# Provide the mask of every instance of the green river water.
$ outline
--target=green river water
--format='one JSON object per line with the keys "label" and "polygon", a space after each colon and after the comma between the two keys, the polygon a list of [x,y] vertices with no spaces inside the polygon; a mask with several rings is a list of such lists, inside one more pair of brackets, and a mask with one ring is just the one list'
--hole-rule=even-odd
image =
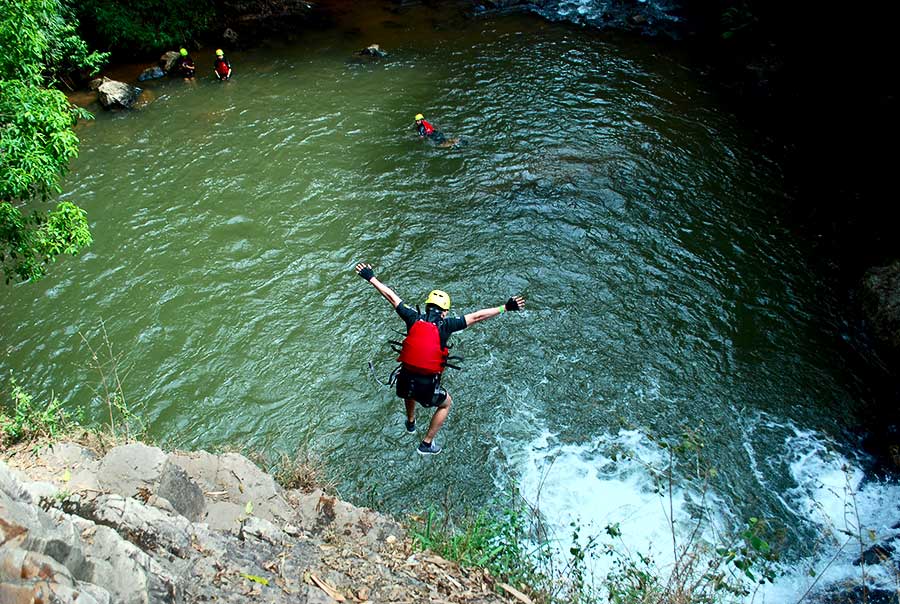
{"label": "green river water", "polygon": [[[396,15],[374,7],[293,41],[230,53],[235,79],[225,84],[212,80],[208,49],[194,55],[202,75],[193,83],[171,80],[146,83],[154,101],[137,112],[103,113],[78,128],[83,145],[61,196],[87,208],[95,241],[86,253],[53,266],[46,280],[0,290],[3,325],[1,367],[40,396],[54,392],[93,421],[102,422],[107,411],[92,391],[99,381],[80,333],[99,347],[102,320],[117,362],[127,402],[162,446],[184,448],[246,447],[286,453],[305,443],[324,458],[344,498],[393,512],[416,511],[435,501],[482,507],[512,484],[562,512],[600,523],[625,516],[654,497],[639,465],[623,466],[612,453],[651,451],[641,432],[669,438],[696,427],[722,479],[717,489],[723,517],[774,516],[801,535],[817,482],[843,456],[842,432],[853,423],[861,388],[840,358],[829,293],[808,266],[808,250],[776,219],[783,200],[780,170],[686,58],[659,42],[612,37],[523,15],[470,21],[419,9]],[[387,303],[351,270],[356,261],[371,262],[378,276],[408,301],[419,304],[431,288],[447,290],[459,315],[523,294],[528,310],[481,323],[452,337],[465,368],[444,378],[455,405],[438,439],[446,452],[428,460],[415,455],[416,438],[403,433],[402,403],[373,380],[366,364],[372,359],[382,380],[394,365],[387,343],[403,325]],[[417,140],[411,122],[419,111],[448,135],[464,137],[461,147],[443,150]],[[391,56],[375,64],[352,62],[352,52],[377,41]]]}

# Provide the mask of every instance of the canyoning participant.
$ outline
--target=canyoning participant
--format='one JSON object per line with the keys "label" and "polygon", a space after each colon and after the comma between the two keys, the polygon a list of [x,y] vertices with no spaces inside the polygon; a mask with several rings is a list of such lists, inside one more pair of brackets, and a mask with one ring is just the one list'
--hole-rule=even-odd
{"label": "canyoning participant", "polygon": [[370,45],[366,48],[362,49],[356,53],[357,55],[367,57],[378,59],[386,57],[388,53],[381,49],[379,44],[375,43]]}
{"label": "canyoning participant", "polygon": [[179,52],[179,56],[176,62],[173,70],[176,75],[186,79],[190,79],[194,77],[196,68],[195,65],[186,48],[181,48]]}
{"label": "canyoning participant", "polygon": [[443,147],[453,147],[460,140],[459,138],[447,139],[443,133],[437,130],[425,119],[423,114],[420,113],[415,115],[415,126],[418,136],[422,139],[429,140],[438,146]]}
{"label": "canyoning participant", "polygon": [[[418,134],[421,138],[432,137],[435,135],[436,131],[434,127],[425,119],[423,114],[420,113],[415,115],[415,126]],[[443,138],[443,135],[439,132],[436,133]]]}
{"label": "canyoning participant", "polygon": [[518,311],[524,309],[525,301],[521,296],[510,297],[504,305],[480,310],[467,314],[463,317],[447,317],[450,307],[450,296],[441,290],[431,291],[425,301],[425,314],[421,313],[405,304],[395,292],[376,278],[371,264],[360,263],[355,266],[357,274],[373,285],[378,292],[388,300],[407,325],[407,335],[403,342],[398,359],[401,363],[396,379],[396,395],[405,401],[406,420],[405,425],[407,433],[414,433],[416,402],[423,406],[436,408],[429,425],[427,433],[418,446],[417,452],[424,455],[434,455],[442,450],[433,440],[449,414],[452,400],[449,394],[441,385],[441,377],[449,356],[448,341],[451,334],[473,324],[499,315],[506,311]]}
{"label": "canyoning participant", "polygon": [[214,67],[214,72],[217,78],[222,81],[229,80],[232,74],[232,69],[230,63],[220,48],[215,51],[216,57]]}

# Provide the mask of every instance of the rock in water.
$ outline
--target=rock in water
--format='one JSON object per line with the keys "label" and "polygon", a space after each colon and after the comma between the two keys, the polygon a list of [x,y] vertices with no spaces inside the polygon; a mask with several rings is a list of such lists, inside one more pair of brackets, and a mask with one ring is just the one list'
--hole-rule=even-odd
{"label": "rock in water", "polygon": [[163,69],[166,73],[170,72],[176,63],[176,62],[180,56],[180,53],[176,51],[168,51],[160,57],[159,62]]}
{"label": "rock in water", "polygon": [[137,100],[141,92],[141,89],[119,81],[106,79],[97,89],[99,101],[105,109],[120,108],[128,109],[132,107]]}
{"label": "rock in water", "polygon": [[143,81],[162,78],[166,75],[164,70],[157,66],[153,67],[150,67],[144,70],[138,77],[138,81]]}

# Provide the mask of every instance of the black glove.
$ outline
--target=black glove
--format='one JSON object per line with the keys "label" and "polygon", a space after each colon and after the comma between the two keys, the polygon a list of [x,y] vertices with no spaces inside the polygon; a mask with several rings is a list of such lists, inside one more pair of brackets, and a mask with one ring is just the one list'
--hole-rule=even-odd
{"label": "black glove", "polygon": [[517,311],[522,310],[515,298],[510,297],[505,304],[505,311]]}
{"label": "black glove", "polygon": [[375,276],[372,267],[365,267],[358,272],[359,276],[367,281],[369,281]]}

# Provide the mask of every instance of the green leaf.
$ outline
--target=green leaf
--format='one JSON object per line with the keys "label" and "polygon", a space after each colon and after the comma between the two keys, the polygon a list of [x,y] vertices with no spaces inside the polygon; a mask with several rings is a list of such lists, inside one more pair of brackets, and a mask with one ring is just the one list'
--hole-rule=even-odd
{"label": "green leaf", "polygon": [[750,541],[751,546],[756,550],[764,553],[769,551],[769,546],[767,542],[757,536],[753,536]]}
{"label": "green leaf", "polygon": [[266,586],[270,585],[268,579],[254,575],[249,574],[245,573],[241,573],[241,576],[244,578],[262,585]]}

